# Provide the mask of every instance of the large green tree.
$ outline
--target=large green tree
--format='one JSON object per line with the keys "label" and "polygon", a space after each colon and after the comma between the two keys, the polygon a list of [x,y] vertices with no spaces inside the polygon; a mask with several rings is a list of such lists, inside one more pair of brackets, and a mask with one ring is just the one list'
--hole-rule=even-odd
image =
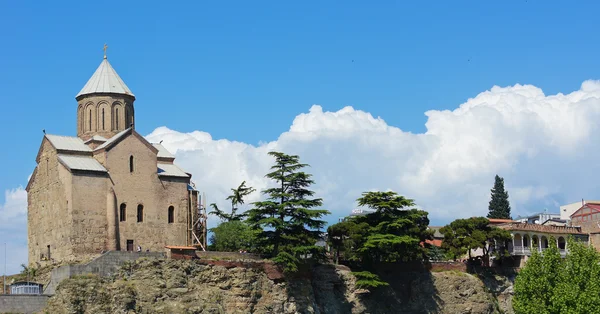
{"label": "large green tree", "polygon": [[442,243],[442,247],[451,258],[459,258],[468,253],[471,259],[471,250],[482,249],[485,260],[488,260],[490,254],[493,249],[500,248],[493,253],[503,256],[506,252],[506,245],[507,241],[511,240],[511,234],[507,231],[490,225],[488,219],[484,217],[474,217],[472,218],[455,220],[439,230],[444,236]]}
{"label": "large green tree", "polygon": [[513,307],[516,314],[543,314],[566,313],[580,314],[589,313],[598,313],[600,308],[600,255],[594,248],[583,243],[574,241],[571,237],[567,244],[568,252],[565,258],[561,258],[558,248],[554,239],[549,239],[550,247],[541,254],[535,251],[515,279]]}
{"label": "large green tree", "polygon": [[496,175],[493,189],[491,189],[491,199],[489,203],[489,212],[487,216],[488,218],[505,219],[511,219],[511,210],[508,193],[505,189],[504,184],[504,180],[501,176]]}
{"label": "large green tree", "polygon": [[255,233],[244,221],[236,220],[228,221],[220,223],[217,227],[209,229],[212,233],[210,240],[212,250],[224,252],[233,252],[241,250],[255,251]]}
{"label": "large green tree", "polygon": [[244,205],[244,198],[256,191],[254,188],[247,186],[245,180],[236,188],[231,188],[232,194],[225,199],[231,201],[231,214],[219,209],[215,202],[209,205],[214,209],[209,213],[218,217],[223,221],[227,222],[232,221],[238,221],[243,219],[247,214],[237,214],[238,205]]}
{"label": "large green tree", "polygon": [[267,200],[253,203],[253,208],[248,211],[247,221],[254,229],[259,230],[258,239],[264,254],[273,257],[275,261],[283,265],[287,271],[295,271],[304,257],[322,257],[324,253],[322,248],[315,245],[321,234],[320,230],[325,226],[326,222],[320,219],[330,211],[315,208],[322,206],[322,198],[313,198],[314,192],[308,189],[314,182],[311,175],[301,171],[307,164],[300,163],[298,155],[288,155],[281,152],[269,152],[275,159],[275,163],[266,177],[274,181],[277,186],[265,190],[261,193],[267,196]]}
{"label": "large green tree", "polygon": [[328,228],[329,241],[337,255],[343,254],[345,260],[357,261],[363,264],[366,268],[381,262],[392,262],[422,260],[427,258],[427,248],[422,244],[428,239],[432,239],[432,232],[427,229],[429,223],[427,212],[412,208],[407,210],[414,205],[414,201],[401,196],[394,192],[366,192],[357,200],[359,205],[371,208],[373,212],[365,215],[352,217],[342,222],[333,225]]}

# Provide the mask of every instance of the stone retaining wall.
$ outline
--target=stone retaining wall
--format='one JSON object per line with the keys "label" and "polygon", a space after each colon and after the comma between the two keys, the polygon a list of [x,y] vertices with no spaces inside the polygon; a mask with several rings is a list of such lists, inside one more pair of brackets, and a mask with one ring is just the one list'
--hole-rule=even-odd
{"label": "stone retaining wall", "polygon": [[196,254],[198,258],[203,259],[213,259],[236,260],[263,260],[259,255],[250,253],[227,252],[205,251],[197,251]]}
{"label": "stone retaining wall", "polygon": [[45,306],[50,296],[44,295],[0,295],[0,313],[35,313],[41,311]]}
{"label": "stone retaining wall", "polygon": [[120,266],[124,264],[127,261],[133,261],[142,258],[165,258],[166,254],[162,252],[142,252],[120,251],[110,251],[103,254],[86,264],[68,265],[58,267],[52,270],[50,281],[44,290],[44,294],[53,295],[58,284],[63,280],[77,275],[88,274],[95,274],[101,276],[109,276],[116,272]]}

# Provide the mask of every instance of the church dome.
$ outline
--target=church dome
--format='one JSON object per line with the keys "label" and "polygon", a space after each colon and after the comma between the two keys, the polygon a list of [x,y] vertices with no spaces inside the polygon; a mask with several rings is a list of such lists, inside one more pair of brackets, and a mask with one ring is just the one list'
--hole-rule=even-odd
{"label": "church dome", "polygon": [[76,96],[76,100],[82,96],[93,94],[107,94],[105,93],[114,94],[128,95],[135,98],[135,96],[115,71],[106,58],[105,57],[92,76],[81,90]]}

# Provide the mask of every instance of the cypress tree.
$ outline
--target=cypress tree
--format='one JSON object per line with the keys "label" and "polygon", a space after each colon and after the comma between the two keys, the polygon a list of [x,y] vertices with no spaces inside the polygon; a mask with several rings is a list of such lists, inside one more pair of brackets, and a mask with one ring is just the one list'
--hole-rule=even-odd
{"label": "cypress tree", "polygon": [[302,258],[310,256],[318,257],[324,254],[321,248],[314,246],[320,236],[320,230],[327,223],[319,218],[330,213],[326,210],[312,208],[322,206],[323,201],[319,198],[311,198],[315,193],[307,188],[315,182],[311,179],[311,175],[301,171],[307,164],[299,163],[299,157],[295,155],[289,155],[279,152],[268,152],[271,156],[275,157],[275,163],[271,168],[272,172],[268,173],[266,177],[276,182],[276,187],[267,189],[261,193],[267,196],[267,200],[253,203],[253,208],[248,211],[247,222],[255,229],[260,231],[258,238],[259,244],[265,254],[274,258],[276,262],[283,265],[287,271],[295,271]]}
{"label": "cypress tree", "polygon": [[491,199],[489,203],[489,212],[486,218],[507,219],[511,219],[511,215],[510,213],[511,209],[510,204],[508,198],[508,193],[504,187],[504,179],[496,175],[493,189],[491,189]]}

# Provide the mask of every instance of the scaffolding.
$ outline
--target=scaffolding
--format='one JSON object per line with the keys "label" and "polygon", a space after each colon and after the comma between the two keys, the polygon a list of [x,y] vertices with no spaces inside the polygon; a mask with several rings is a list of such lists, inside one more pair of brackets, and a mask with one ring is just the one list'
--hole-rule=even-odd
{"label": "scaffolding", "polygon": [[196,188],[194,183],[192,181],[190,192],[190,212],[188,218],[188,230],[189,234],[188,241],[188,245],[195,247],[199,250],[206,251],[207,247],[207,225],[206,202],[205,194],[203,193],[201,198],[199,192]]}

